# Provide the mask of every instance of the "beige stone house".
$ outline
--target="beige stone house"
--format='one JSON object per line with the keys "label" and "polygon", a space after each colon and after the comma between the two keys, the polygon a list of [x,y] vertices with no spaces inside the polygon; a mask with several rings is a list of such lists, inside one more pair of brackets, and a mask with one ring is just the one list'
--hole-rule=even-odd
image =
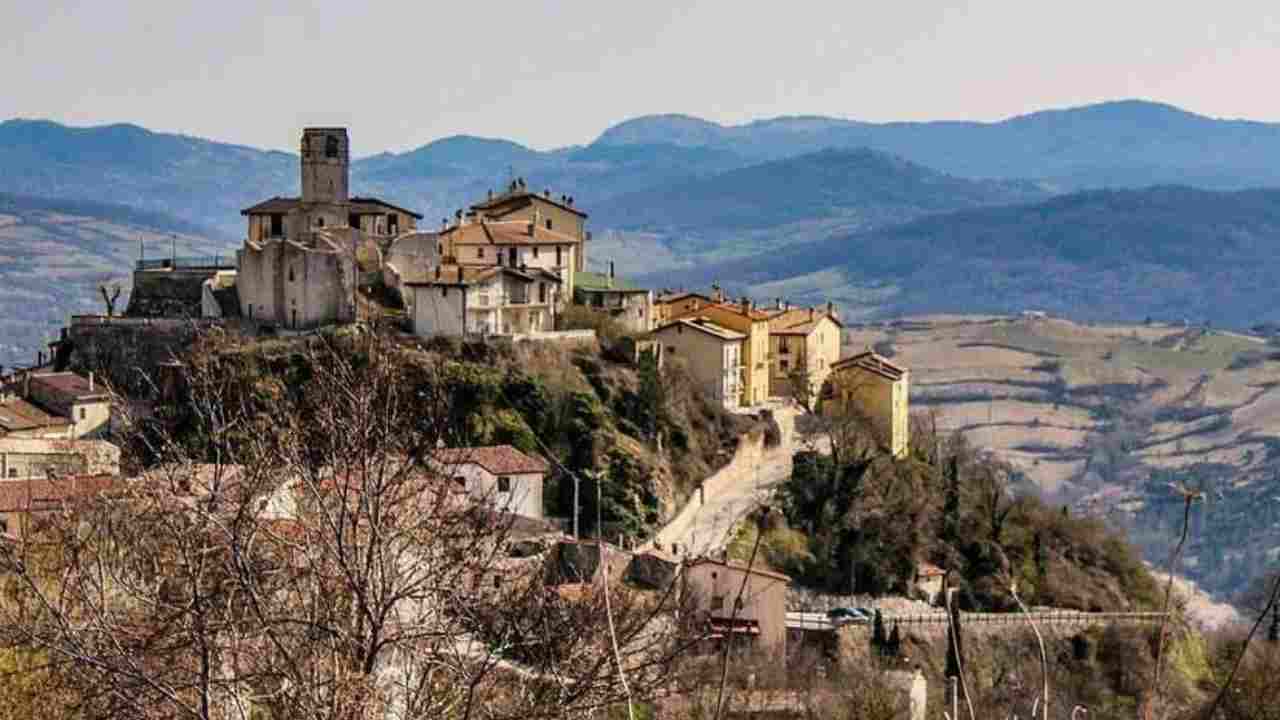
{"label": "beige stone house", "polygon": [[72,439],[101,437],[109,433],[111,420],[111,396],[95,379],[94,375],[83,376],[72,372],[51,372],[32,371],[23,373],[0,392],[0,436],[39,439]]}
{"label": "beige stone house", "polygon": [[772,395],[770,385],[770,356],[769,315],[755,307],[751,301],[745,298],[737,303],[724,302],[720,291],[716,289],[709,303],[699,294],[685,294],[664,297],[660,302],[659,316],[672,320],[694,317],[704,318],[717,325],[745,336],[741,357],[742,373],[742,391],[739,397],[740,405],[753,406],[766,402]]}
{"label": "beige stone house", "polygon": [[831,368],[831,373],[823,389],[822,404],[824,413],[856,412],[864,415],[876,435],[895,457],[904,457],[909,449],[909,370],[893,363],[876,353],[868,351],[837,361]]}
{"label": "beige stone house", "polygon": [[582,271],[575,272],[574,285],[574,304],[607,314],[625,330],[632,333],[646,333],[654,328],[653,292],[614,274],[614,266],[610,261],[608,274]]}
{"label": "beige stone house", "polygon": [[[692,600],[694,611],[705,615],[712,638],[719,640],[729,637],[742,640],[772,655],[784,658],[786,650],[786,596],[790,580],[788,576],[757,566],[749,570],[739,563],[703,558],[690,563],[684,570],[685,587]],[[746,579],[746,583],[739,602],[739,594]]]}
{"label": "beige stone house", "polygon": [[675,320],[655,330],[652,337],[661,345],[661,355],[667,363],[677,360],[685,364],[694,380],[709,397],[727,407],[734,407],[740,404],[744,386],[742,381],[744,348],[748,336],[721,326],[704,317],[694,317]]}
{"label": "beige stone house", "polygon": [[538,219],[493,221],[480,217],[473,222],[449,227],[440,233],[440,253],[445,264],[455,264],[470,268],[486,268],[501,267],[526,270],[541,270],[554,275],[559,280],[561,293],[560,302],[567,302],[574,292],[574,275],[578,268],[576,261],[582,242],[577,237],[546,228]]}
{"label": "beige stone house", "polygon": [[0,480],[43,478],[49,476],[115,474],[119,473],[120,449],[103,440],[84,440],[21,438],[0,435]]}
{"label": "beige stone house", "polygon": [[236,285],[242,319],[298,329],[354,319],[357,299],[355,290],[361,268],[356,260],[364,260],[365,270],[380,270],[380,254],[401,233],[413,231],[422,215],[378,199],[349,196],[349,142],[345,128],[306,128],[301,139],[301,197],[275,197],[241,211],[247,219],[247,234],[239,254]]}
{"label": "beige stone house", "polygon": [[457,265],[438,265],[421,277],[410,278],[402,284],[414,334],[420,336],[507,335],[534,334],[554,330],[560,295],[560,278],[550,271],[539,268],[514,268],[502,266],[468,267]]}
{"label": "beige stone house", "polygon": [[450,478],[474,500],[487,503],[499,510],[538,520],[544,519],[543,488],[545,477],[551,468],[543,458],[527,455],[511,445],[439,449],[430,456],[429,465],[443,477]]}
{"label": "beige stone house", "polygon": [[813,308],[790,308],[779,301],[772,310],[766,311],[769,315],[770,353],[770,385],[773,396],[798,397],[796,383],[802,377],[807,378],[808,386],[806,394],[810,402],[816,401],[833,365],[839,358],[843,326],[830,303],[825,309]]}
{"label": "beige stone house", "polygon": [[0,482],[0,533],[19,538],[24,537],[32,531],[36,519],[43,515],[60,510],[65,504],[111,492],[120,486],[122,480],[116,475],[71,475],[73,476],[36,478]]}
{"label": "beige stone house", "polygon": [[586,247],[590,240],[590,233],[584,228],[589,215],[574,205],[574,198],[564,195],[554,196],[550,189],[546,189],[540,194],[529,191],[523,178],[511,181],[504,193],[496,195],[490,193],[486,200],[472,205],[467,214],[469,220],[537,222],[538,227],[577,239],[578,243],[573,248],[573,267],[577,270],[586,269],[587,252]]}

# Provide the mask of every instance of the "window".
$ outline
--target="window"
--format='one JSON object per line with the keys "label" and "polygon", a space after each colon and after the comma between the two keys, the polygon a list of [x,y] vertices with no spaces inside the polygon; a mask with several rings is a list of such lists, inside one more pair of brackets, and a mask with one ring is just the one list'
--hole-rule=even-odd
{"label": "window", "polygon": [[17,468],[10,467],[8,473],[9,471],[9,478],[18,478],[18,472]]}
{"label": "window", "polygon": [[498,477],[498,492],[505,493],[511,492],[511,478],[504,476]]}
{"label": "window", "polygon": [[282,237],[284,233],[284,218],[283,214],[272,214],[270,217],[270,236],[275,238]]}
{"label": "window", "polygon": [[484,258],[485,255],[483,247],[479,247],[478,249],[477,247],[477,257],[480,258]]}
{"label": "window", "polygon": [[466,488],[466,480],[464,476],[460,475],[453,476],[453,481],[458,487],[462,488]]}
{"label": "window", "polygon": [[539,282],[538,287],[538,302],[545,304],[547,300],[546,284],[542,282]]}
{"label": "window", "polygon": [[446,286],[442,286],[441,289],[441,297],[447,297],[448,293],[448,287]]}
{"label": "window", "polygon": [[723,610],[725,602],[725,599],[723,595],[713,595],[711,600],[710,607],[711,610]]}
{"label": "window", "polygon": [[339,142],[337,137],[331,135],[326,137],[325,154],[325,158],[339,158]]}
{"label": "window", "polygon": [[780,362],[781,369],[785,371],[789,369],[790,365],[789,360],[783,358]]}
{"label": "window", "polygon": [[316,226],[319,227],[323,228],[325,225],[325,221],[323,217],[317,217],[316,220]]}
{"label": "window", "polygon": [[86,419],[86,412],[85,408],[81,407],[83,408],[79,408],[79,419],[82,421]]}
{"label": "window", "polygon": [[556,266],[562,265],[562,250],[561,246],[555,246],[555,262]]}
{"label": "window", "polygon": [[295,272],[292,266],[289,268],[288,279],[289,282],[295,282]]}
{"label": "window", "polygon": [[536,260],[539,256],[539,249],[536,245],[532,249],[532,257]]}
{"label": "window", "polygon": [[545,226],[547,230],[551,230],[553,226],[553,224],[552,219],[548,218],[545,222]]}

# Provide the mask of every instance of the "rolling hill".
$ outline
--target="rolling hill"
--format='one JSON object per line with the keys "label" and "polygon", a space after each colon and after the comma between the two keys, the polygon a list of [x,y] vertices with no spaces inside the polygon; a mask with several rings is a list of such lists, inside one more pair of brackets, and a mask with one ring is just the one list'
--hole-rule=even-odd
{"label": "rolling hill", "polygon": [[1162,187],[1139,190],[1086,191],[1034,203],[968,210],[927,217],[894,227],[834,237],[742,260],[712,265],[651,279],[688,286],[732,278],[731,288],[763,297],[832,297],[857,316],[878,317],[940,312],[1016,313],[1024,309],[1041,309],[1078,319],[1140,321],[1148,317],[1246,327],[1259,322],[1280,319],[1280,293],[1272,279],[1280,268],[1280,190],[1262,190],[1221,193],[1181,187]]}
{"label": "rolling hill", "polygon": [[838,232],[850,232],[888,226],[930,214],[1044,198],[1050,193],[1034,184],[1010,181],[975,181],[946,175],[875,150],[861,149],[829,149],[621,195],[597,205],[593,217],[603,226],[671,238],[692,264],[699,261],[697,254],[717,250],[728,255],[749,253],[752,238],[766,239],[772,248]]}
{"label": "rolling hill", "polygon": [[1170,488],[1170,482],[1205,491],[1205,500],[1197,505],[1182,572],[1222,597],[1230,597],[1271,562],[1280,546],[1280,510],[1275,479],[1280,471],[1280,353],[1274,342],[1252,335],[1167,324],[1091,324],[1039,317],[921,316],[849,328],[846,352],[873,346],[912,369],[912,411],[934,413],[941,428],[964,433],[974,445],[990,450],[1075,513],[1104,517],[1126,528],[1154,564],[1164,565],[1182,524],[1182,502]]}

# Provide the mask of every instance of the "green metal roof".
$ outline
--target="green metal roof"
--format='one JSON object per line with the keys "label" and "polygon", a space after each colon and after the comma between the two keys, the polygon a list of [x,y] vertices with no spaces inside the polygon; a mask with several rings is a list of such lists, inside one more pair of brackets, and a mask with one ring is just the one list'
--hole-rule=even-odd
{"label": "green metal roof", "polygon": [[613,278],[612,287],[609,283],[607,274],[585,271],[574,272],[574,287],[586,291],[641,291],[646,290],[633,282],[617,276]]}

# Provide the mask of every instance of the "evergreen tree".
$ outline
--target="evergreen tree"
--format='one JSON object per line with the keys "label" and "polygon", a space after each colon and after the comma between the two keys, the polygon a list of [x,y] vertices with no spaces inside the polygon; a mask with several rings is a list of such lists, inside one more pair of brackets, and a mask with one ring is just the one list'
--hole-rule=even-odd
{"label": "evergreen tree", "polygon": [[959,538],[960,506],[959,475],[959,464],[957,456],[952,456],[948,461],[945,472],[945,494],[943,510],[942,540],[953,545]]}
{"label": "evergreen tree", "polygon": [[901,645],[901,640],[899,626],[896,621],[888,638],[888,655],[894,657],[900,657]]}
{"label": "evergreen tree", "polygon": [[873,652],[879,654],[884,654],[887,642],[884,626],[882,612],[877,608],[874,615],[873,628],[873,633],[871,642]]}

